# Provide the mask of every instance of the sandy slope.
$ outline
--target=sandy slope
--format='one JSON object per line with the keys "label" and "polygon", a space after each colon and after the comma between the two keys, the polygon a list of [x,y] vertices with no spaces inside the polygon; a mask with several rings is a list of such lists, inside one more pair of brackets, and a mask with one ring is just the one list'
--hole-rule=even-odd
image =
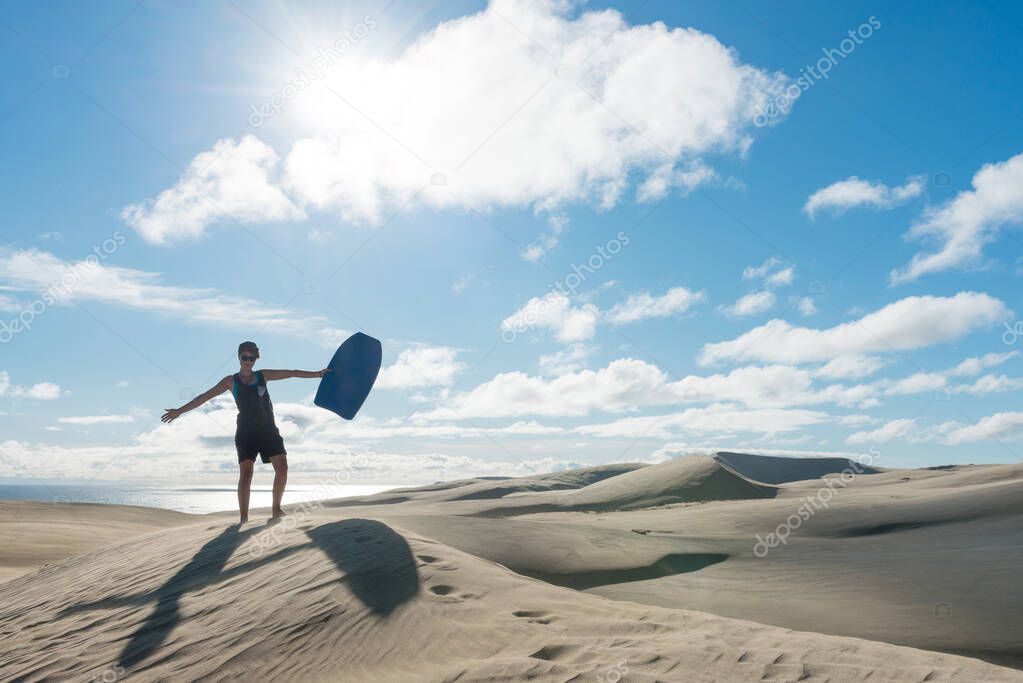
{"label": "sandy slope", "polygon": [[[523,578],[502,567],[431,540],[367,518],[343,518],[322,509],[291,528],[200,524],[153,534],[70,559],[2,586],[0,616],[6,655],[0,664],[0,679],[36,680],[130,674],[132,680],[278,680],[427,681],[616,680],[622,673],[628,681],[851,680],[1023,680],[1019,673],[973,660],[858,640],[796,632],[694,612],[616,602]],[[280,528],[271,542],[255,546],[256,538]]]}
{"label": "sandy slope", "polygon": [[194,521],[193,516],[171,511],[140,507],[81,504],[65,504],[57,505],[26,501],[0,501],[0,583],[53,561],[141,534]]}
{"label": "sandy slope", "polygon": [[[966,654],[1023,668],[1023,592],[1017,585],[1023,570],[1023,465],[960,466],[951,469],[887,470],[858,475],[846,486],[835,476],[831,487],[818,478],[820,461],[760,462],[745,471],[784,473],[772,497],[708,501],[700,493],[707,487],[710,458],[738,477],[746,477],[737,459],[698,457],[648,467],[586,487],[573,494],[525,494],[468,504],[450,502],[446,508],[413,502],[373,509],[374,515],[534,577],[613,598],[666,607],[688,608],[788,627]],[[757,558],[757,540],[792,524],[787,542]],[[577,513],[561,500],[598,500],[600,506]],[[796,514],[815,500],[828,503],[805,521]],[[604,489],[614,490],[619,511],[605,505]],[[664,493],[691,502],[662,505]]]}
{"label": "sandy slope", "polygon": [[[982,466],[935,470],[890,470],[859,476],[763,559],[753,555],[754,535],[768,533],[822,487],[820,464],[707,456],[647,467],[617,466],[522,479],[468,480],[297,509],[286,524],[231,526],[221,516],[168,518],[156,510],[147,522],[164,528],[81,553],[0,585],[0,680],[60,680],[131,674],[130,680],[252,680],[495,681],[698,681],[1023,680],[1023,673],[974,659],[871,641],[909,643],[1015,662],[1023,632],[1018,541],[1023,503],[1023,467]],[[124,510],[90,506],[97,517],[122,526]],[[947,597],[953,614],[936,617],[933,605]],[[799,627],[800,632],[710,613]],[[42,522],[33,532],[43,539],[50,525]]]}

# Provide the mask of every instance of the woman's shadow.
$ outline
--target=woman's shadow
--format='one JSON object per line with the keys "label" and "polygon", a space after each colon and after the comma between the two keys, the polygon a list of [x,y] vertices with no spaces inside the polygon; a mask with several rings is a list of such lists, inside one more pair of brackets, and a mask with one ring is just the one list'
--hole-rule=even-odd
{"label": "woman's shadow", "polygon": [[120,666],[130,669],[157,650],[181,620],[180,601],[182,595],[278,560],[300,550],[315,547],[321,549],[344,575],[342,580],[354,596],[378,615],[387,616],[399,605],[415,596],[419,590],[419,578],[412,552],[404,538],[382,523],[365,519],[352,519],[321,525],[306,532],[310,542],[287,547],[236,566],[225,572],[224,568],[238,547],[253,535],[266,528],[256,527],[240,531],[238,524],[228,527],[201,547],[191,560],[154,592],[78,604],[63,610],[61,616],[87,610],[157,603],[146,620],[134,633],[118,658]]}
{"label": "woman's shadow", "polygon": [[[238,547],[261,528],[255,527],[241,532],[238,525],[231,525],[204,544],[186,565],[182,567],[169,579],[153,593],[146,593],[73,606],[64,612],[129,605],[141,605],[155,601],[156,605],[142,626],[136,630],[118,658],[118,664],[129,669],[158,649],[180,620],[180,600],[183,594],[223,580],[241,569],[236,567],[226,574],[222,570]],[[246,563],[246,569],[252,569],[252,563]]]}
{"label": "woman's shadow", "polygon": [[420,585],[416,562],[411,550],[405,539],[384,523],[367,519],[349,519],[318,526],[306,532],[312,543],[328,556],[344,576],[343,582],[349,591],[375,614],[386,617],[396,608],[419,593]]}

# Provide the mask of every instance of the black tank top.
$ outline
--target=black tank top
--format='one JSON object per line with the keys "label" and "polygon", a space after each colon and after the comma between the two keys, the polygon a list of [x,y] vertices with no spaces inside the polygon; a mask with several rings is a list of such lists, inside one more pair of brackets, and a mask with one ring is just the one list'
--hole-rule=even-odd
{"label": "black tank top", "polygon": [[239,372],[234,375],[233,393],[238,410],[237,423],[237,431],[242,432],[276,430],[272,405],[263,375],[259,370],[254,373],[257,381],[251,385],[247,384],[241,380]]}

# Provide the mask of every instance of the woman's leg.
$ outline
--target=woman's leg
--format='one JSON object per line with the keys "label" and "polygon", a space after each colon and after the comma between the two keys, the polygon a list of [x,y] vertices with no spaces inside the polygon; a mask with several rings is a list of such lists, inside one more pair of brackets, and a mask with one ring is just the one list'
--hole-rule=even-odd
{"label": "woman's leg", "polygon": [[240,472],[238,486],[238,499],[240,515],[240,522],[244,523],[248,521],[248,516],[250,493],[250,488],[252,480],[254,468],[254,460],[246,460],[239,461]]}
{"label": "woman's leg", "polygon": [[280,454],[270,457],[270,461],[273,466],[275,474],[273,485],[273,501],[272,516],[276,518],[284,515],[281,507],[283,494],[286,486],[288,469],[287,458],[286,454]]}

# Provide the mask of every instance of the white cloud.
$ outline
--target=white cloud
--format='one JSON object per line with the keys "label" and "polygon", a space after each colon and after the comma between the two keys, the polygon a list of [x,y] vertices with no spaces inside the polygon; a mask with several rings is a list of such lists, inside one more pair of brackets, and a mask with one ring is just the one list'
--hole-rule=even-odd
{"label": "white cloud", "polygon": [[765,284],[769,287],[777,287],[791,284],[794,276],[794,266],[789,266],[770,275],[765,279]]}
{"label": "white cloud", "polygon": [[110,415],[88,416],[76,416],[62,417],[58,418],[58,422],[63,424],[80,425],[115,424],[129,423],[134,422],[135,416],[128,414],[112,414]]}
{"label": "white cloud", "polygon": [[747,433],[768,435],[795,431],[833,420],[824,412],[799,409],[765,409],[747,410],[725,405],[717,405],[704,408],[690,408],[680,412],[657,416],[630,417],[607,423],[581,425],[572,431],[589,436],[609,438],[655,438],[668,439],[691,434],[699,435],[716,434],[733,436],[737,434]]}
{"label": "white cloud", "polygon": [[566,343],[586,341],[594,336],[599,313],[598,309],[590,303],[574,307],[568,297],[558,292],[550,292],[542,297],[533,297],[520,309],[501,322],[500,329],[507,334],[520,334],[535,328],[546,328],[554,332],[557,340]]}
{"label": "white cloud", "polygon": [[[744,445],[740,450],[744,453],[810,459],[828,457],[844,457],[859,461],[865,456],[862,452],[844,451],[797,450],[753,447]],[[675,458],[693,455],[711,454],[724,449],[719,446],[698,446],[681,442],[668,442],[653,452],[646,462],[658,463],[667,461]]]}
{"label": "white cloud", "polygon": [[788,285],[793,281],[795,266],[779,267],[785,264],[780,258],[773,256],[766,259],[761,265],[746,267],[743,271],[742,280],[762,280],[767,288]]}
{"label": "white cloud", "polygon": [[943,439],[946,444],[953,445],[983,441],[990,438],[998,439],[1017,435],[1023,428],[1023,412],[1001,412],[983,418],[971,425],[946,425],[946,432]]}
{"label": "white cloud", "polygon": [[751,266],[744,269],[742,276],[743,280],[760,279],[766,277],[769,272],[776,266],[782,263],[780,259],[772,256],[767,259],[759,266]]}
{"label": "white cloud", "polygon": [[673,188],[680,188],[684,193],[704,183],[717,178],[717,173],[711,168],[700,161],[696,161],[677,167],[672,163],[664,164],[653,170],[649,176],[640,185],[637,190],[637,200],[641,202],[655,201],[663,197]]}
{"label": "white cloud", "polygon": [[877,356],[849,355],[835,358],[831,360],[813,373],[817,377],[832,379],[855,379],[865,377],[873,374],[880,370],[885,364],[883,360]]}
{"label": "white cloud", "polygon": [[585,367],[587,358],[593,353],[595,349],[584,344],[577,343],[553,353],[542,355],[539,361],[540,370],[543,374],[551,376],[559,376],[580,371]]}
{"label": "white cloud", "polygon": [[771,292],[766,290],[748,294],[743,296],[730,306],[720,306],[719,311],[730,317],[745,317],[761,313],[773,307],[776,301],[775,295]]}
{"label": "white cloud", "polygon": [[26,398],[38,400],[54,400],[59,398],[61,394],[61,390],[58,384],[48,382],[40,382],[26,389],[19,386],[12,386],[8,391],[9,395],[15,398]]}
{"label": "white cloud", "polygon": [[1014,391],[1023,388],[1023,378],[1011,378],[1004,375],[994,375],[988,374],[979,378],[971,384],[958,385],[953,389],[958,393],[967,393],[980,396],[992,393],[999,393],[1009,391]]}
{"label": "white cloud", "polygon": [[492,269],[492,266],[487,266],[478,270],[470,272],[458,278],[451,286],[452,292],[459,295],[465,292],[474,281],[479,281],[479,285],[488,285],[489,281],[484,277],[487,272]]}
{"label": "white cloud", "polygon": [[803,405],[826,404],[867,407],[876,404],[877,389],[870,385],[829,385],[818,388],[813,385],[813,376],[809,371],[790,366],[747,366],[733,369],[729,373],[706,376],[689,375],[675,382],[656,366],[637,359],[619,359],[598,370],[559,367],[553,378],[533,376],[520,372],[502,373],[470,390],[455,395],[443,406],[414,415],[416,421],[434,421],[470,418],[495,418],[534,415],[549,417],[581,417],[592,413],[632,411],[653,406],[689,403],[727,403],[754,408],[783,408]]}
{"label": "white cloud", "polygon": [[[387,428],[366,429],[370,436],[352,435],[367,425],[365,421],[344,423],[322,410],[324,421],[305,421],[301,430],[291,420],[293,407],[312,412],[311,407],[280,403],[282,427],[292,459],[289,481],[318,487],[344,482],[357,487],[364,484],[418,484],[488,475],[521,476],[584,466],[576,461],[548,457],[528,458],[512,461],[477,456],[481,446],[470,442],[463,448],[459,442],[473,437],[480,443],[491,443],[486,436],[527,440],[561,431],[532,422],[518,422],[503,428],[480,430],[444,425],[424,429],[411,427],[401,429],[421,445],[430,435],[446,441],[440,446],[419,446],[410,452],[388,452],[378,446],[390,434]],[[226,464],[233,453],[233,402],[228,400],[205,415],[198,411],[184,416],[171,425],[158,425],[127,444],[67,447],[54,444],[7,441],[0,444],[8,463],[18,463],[20,472],[38,477],[83,480],[94,479],[181,483],[185,482],[222,483]],[[347,486],[339,486],[336,496],[357,494]],[[48,431],[60,431],[59,427],[47,427]]]}
{"label": "white cloud", "polygon": [[944,373],[936,372],[919,372],[893,382],[885,391],[886,395],[902,395],[913,394],[937,390],[945,387],[947,383],[947,379]]}
{"label": "white cloud", "polygon": [[542,260],[546,253],[555,248],[559,242],[562,233],[569,222],[567,215],[563,213],[559,213],[548,217],[548,221],[549,231],[543,234],[523,251],[522,256],[525,260],[532,262],[538,262]]}
{"label": "white cloud", "polygon": [[198,154],[174,187],[160,193],[155,200],[127,206],[122,212],[122,218],[146,240],[158,244],[200,237],[209,223],[232,219],[242,223],[274,221],[303,218],[305,214],[287,198],[275,179],[279,160],[272,148],[250,134],[239,140],[222,139],[209,151]]}
{"label": "white cloud", "polygon": [[923,275],[978,264],[985,246],[996,239],[1000,226],[1017,225],[1023,220],[1023,153],[1002,162],[984,165],[972,178],[973,189],[961,192],[952,199],[926,212],[920,220],[914,224],[907,234],[907,238],[936,242],[941,246],[937,251],[917,253],[905,268],[893,270],[890,276],[892,283],[896,284],[914,280]]}
{"label": "white cloud", "polygon": [[465,364],[457,360],[458,350],[450,347],[417,346],[402,351],[394,364],[382,369],[374,386],[381,388],[407,388],[431,386],[448,386],[454,383],[456,375],[465,368]]}
{"label": "white cloud", "polygon": [[846,442],[851,445],[864,444],[886,444],[895,438],[906,439],[915,432],[916,422],[912,419],[897,419],[888,422],[876,430],[856,432],[847,437]]}
{"label": "white cloud", "polygon": [[417,419],[452,419],[482,417],[515,417],[527,414],[550,416],[583,416],[594,410],[607,411],[619,411],[642,405],[671,402],[672,394],[666,387],[667,381],[666,375],[653,365],[634,359],[620,359],[610,363],[606,368],[568,373],[550,380],[520,372],[500,373],[491,380],[452,398],[449,405],[424,414],[416,415]]}
{"label": "white cloud", "polygon": [[978,374],[985,369],[997,366],[1019,355],[1019,351],[1012,351],[1003,353],[989,353],[980,357],[971,357],[964,360],[949,372],[949,374],[960,376],[973,376]]}
{"label": "white cloud", "polygon": [[890,208],[921,195],[924,188],[925,178],[921,176],[910,177],[903,186],[891,187],[879,181],[871,182],[853,176],[816,191],[809,197],[803,208],[804,212],[812,219],[819,210],[828,208],[840,213],[854,207]]}
{"label": "white cloud", "polygon": [[19,313],[24,310],[24,306],[16,300],[10,297],[4,295],[0,295],[0,311],[11,313]]}
{"label": "white cloud", "polygon": [[[785,263],[780,259],[773,256],[765,260],[761,265],[746,267],[743,271],[742,280],[761,280],[764,288],[762,291],[754,291],[743,296],[730,306],[719,306],[718,311],[726,316],[736,318],[758,314],[770,309],[775,305],[777,298],[775,294],[769,290],[789,285],[793,282],[796,267],[791,265],[782,267]],[[809,315],[816,311],[812,301],[805,298],[799,305],[801,311],[805,315]]]}
{"label": "white cloud", "polygon": [[1019,352],[1014,351],[1003,353],[989,353],[983,356],[967,358],[954,367],[942,371],[928,372],[918,372],[898,380],[882,380],[875,383],[878,388],[883,388],[886,395],[902,395],[920,393],[945,389],[959,393],[963,392],[977,395],[1014,390],[1020,387],[1022,380],[1010,378],[1004,376],[986,375],[971,384],[961,384],[949,387],[952,378],[960,376],[975,376],[985,369],[999,365],[1016,356]]}
{"label": "white cloud", "polygon": [[733,369],[726,375],[717,374],[708,376],[690,375],[666,387],[679,399],[690,401],[711,401],[739,403],[752,407],[784,407],[813,404],[832,403],[844,406],[857,405],[868,407],[876,391],[870,385],[855,385],[851,386],[835,384],[817,388],[813,387],[813,375],[808,371],[795,367],[783,365],[747,366]]}
{"label": "white cloud", "polygon": [[59,398],[61,394],[61,390],[58,384],[47,382],[37,383],[28,388],[11,384],[9,373],[6,371],[0,371],[0,396],[7,396],[13,398],[25,398],[39,400],[54,400]]}
{"label": "white cloud", "polygon": [[817,314],[817,309],[814,301],[809,297],[801,297],[796,304],[798,312],[805,317],[811,316]]}
{"label": "white cloud", "polygon": [[[685,189],[714,176],[703,159],[721,153],[744,154],[752,142],[753,116],[786,85],[786,77],[741,63],[737,53],[710,35],[691,28],[671,28],[660,22],[630,26],[618,10],[585,11],[572,18],[571,2],[496,0],[484,11],[444,22],[392,58],[351,53],[299,96],[276,124],[284,132],[299,131],[284,164],[283,193],[275,181],[274,153],[256,141],[224,142],[197,158],[179,184],[148,204],[126,208],[126,218],[151,240],[198,237],[216,215],[198,195],[200,190],[242,220],[276,220],[309,208],[336,212],[345,220],[378,222],[424,187],[433,173],[446,173],[446,184],[428,186],[419,199],[433,208],[459,206],[462,200],[482,210],[498,207],[528,207],[549,212],[579,201],[613,207],[636,177],[640,201],[652,201],[674,187]],[[558,64],[576,65],[570,78],[557,77]],[[200,169],[221,150],[232,159]],[[416,102],[415,116],[409,116],[408,102]],[[349,106],[325,88],[342,93]]]}
{"label": "white cloud", "polygon": [[903,298],[857,320],[826,329],[818,329],[794,326],[777,318],[732,340],[705,344],[700,353],[699,362],[706,365],[742,358],[746,360],[797,364],[829,361],[839,357],[920,348],[960,338],[973,331],[1009,318],[1011,313],[1002,301],[983,293],[961,292],[951,297],[919,296]]}
{"label": "white cloud", "polygon": [[661,317],[666,317],[683,314],[696,304],[705,299],[705,291],[693,291],[683,287],[670,288],[663,296],[653,296],[646,292],[630,295],[625,302],[616,305],[606,314],[611,323],[620,324],[635,322],[650,318]]}
{"label": "white cloud", "polygon": [[[48,252],[37,250],[13,250],[0,248],[0,282],[20,291],[42,291],[52,294],[55,304],[65,304],[75,301],[95,301],[106,304],[140,310],[194,323],[244,329],[263,328],[296,336],[321,338],[328,345],[349,335],[346,331],[333,328],[325,318],[295,314],[286,309],[247,298],[221,294],[207,288],[171,286],[160,283],[160,274],[81,260],[76,262],[65,261]],[[51,287],[55,283],[69,282],[68,286]]]}
{"label": "white cloud", "polygon": [[[585,342],[593,338],[602,312],[592,303],[573,304],[569,297],[557,291],[550,291],[544,296],[532,298],[517,311],[503,320],[500,325],[503,336],[516,335],[539,328],[552,330],[557,340],[563,343]],[[633,295],[604,313],[611,324],[626,324],[657,317],[680,315],[705,298],[705,293],[693,291],[682,287],[675,287],[658,297],[645,292]]]}

